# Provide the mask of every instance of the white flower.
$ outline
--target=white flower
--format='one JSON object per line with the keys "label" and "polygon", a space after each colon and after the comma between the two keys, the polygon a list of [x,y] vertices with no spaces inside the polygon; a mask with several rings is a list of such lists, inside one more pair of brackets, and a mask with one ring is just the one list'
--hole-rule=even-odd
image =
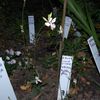
{"label": "white flower", "polygon": [[61,24],[58,32],[60,34],[64,33],[63,32],[63,30]]}
{"label": "white flower", "polygon": [[11,64],[16,64],[16,60],[15,59],[11,59],[13,60],[7,62],[7,63],[13,65]]}
{"label": "white flower", "polygon": [[11,48],[9,51],[9,55],[13,56],[14,54],[14,50]]}
{"label": "white flower", "polygon": [[76,26],[76,25],[72,20],[72,24],[74,31],[77,31]]}
{"label": "white flower", "polygon": [[21,66],[22,66],[22,64],[19,60],[18,65]]}
{"label": "white flower", "polygon": [[45,26],[50,27],[52,31],[53,30],[56,28],[55,21],[56,23],[56,18],[53,19],[52,17],[52,13],[51,12],[48,16],[48,18],[47,20],[44,16],[43,18],[45,22],[46,20],[45,25]]}
{"label": "white flower", "polygon": [[35,82],[37,85],[40,81],[41,84],[42,80],[40,80],[38,76],[35,76]]}
{"label": "white flower", "polygon": [[56,52],[54,52],[53,51],[52,56],[56,55]]}
{"label": "white flower", "polygon": [[6,56],[6,60],[10,60],[10,57],[8,56]]}
{"label": "white flower", "polygon": [[77,79],[73,79],[73,82],[76,86],[77,82]]}
{"label": "white flower", "polygon": [[25,65],[28,65],[28,61],[25,61]]}
{"label": "white flower", "polygon": [[9,54],[9,50],[7,50],[9,49],[5,50],[6,53]]}
{"label": "white flower", "polygon": [[12,64],[15,64],[16,62],[15,58],[14,60],[13,58],[11,61]]}
{"label": "white flower", "polygon": [[23,25],[20,25],[21,33],[24,33],[24,30]]}
{"label": "white flower", "polygon": [[19,51],[17,51],[15,52],[16,56],[20,56],[21,54],[21,52]]}
{"label": "white flower", "polygon": [[13,56],[14,54],[14,50],[11,48],[9,51],[8,48],[5,52],[10,55]]}

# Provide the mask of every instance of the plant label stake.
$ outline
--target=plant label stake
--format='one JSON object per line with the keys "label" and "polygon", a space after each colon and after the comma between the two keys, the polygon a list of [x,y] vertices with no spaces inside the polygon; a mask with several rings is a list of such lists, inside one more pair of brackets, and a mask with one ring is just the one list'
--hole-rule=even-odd
{"label": "plant label stake", "polygon": [[99,72],[100,74],[100,57],[99,52],[97,48],[96,44],[92,36],[87,40],[91,51],[95,62]]}
{"label": "plant label stake", "polygon": [[64,55],[63,54],[61,63],[60,76],[59,82],[58,95],[57,100],[64,100],[66,96],[66,94],[70,93],[69,92],[70,83],[71,75],[72,64],[73,60],[73,56],[68,56]]}
{"label": "plant label stake", "polygon": [[33,44],[35,40],[35,31],[34,20],[34,16],[28,16],[29,28],[29,39],[31,44]]}
{"label": "plant label stake", "polygon": [[0,100],[17,100],[16,96],[15,95],[14,91],[9,79],[5,68],[4,63],[1,57],[0,58],[0,91],[1,89],[0,96]]}
{"label": "plant label stake", "polygon": [[67,39],[70,28],[72,21],[73,20],[69,17],[67,16],[65,17],[64,30],[64,38],[66,38]]}

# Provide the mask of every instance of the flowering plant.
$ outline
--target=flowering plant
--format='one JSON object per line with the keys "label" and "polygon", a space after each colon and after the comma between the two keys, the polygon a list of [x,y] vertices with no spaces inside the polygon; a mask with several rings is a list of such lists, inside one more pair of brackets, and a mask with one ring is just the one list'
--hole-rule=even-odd
{"label": "flowering plant", "polygon": [[19,62],[18,58],[22,55],[21,51],[16,50],[15,52],[12,48],[10,49],[5,50],[5,57],[3,57],[3,58],[5,65],[6,68],[8,73],[10,74],[14,68],[15,69],[19,64]]}
{"label": "flowering plant", "polygon": [[45,22],[45,26],[52,28],[50,29],[53,30],[56,28],[55,21],[56,23],[56,18],[52,18],[52,14],[51,12],[48,16],[48,18],[47,20],[44,16],[43,18]]}

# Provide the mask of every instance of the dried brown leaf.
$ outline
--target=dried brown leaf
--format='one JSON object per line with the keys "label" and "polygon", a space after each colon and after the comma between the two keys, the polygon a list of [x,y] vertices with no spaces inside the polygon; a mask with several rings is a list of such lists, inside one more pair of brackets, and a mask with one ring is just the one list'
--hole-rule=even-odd
{"label": "dried brown leaf", "polygon": [[26,83],[28,84],[21,85],[20,88],[21,90],[26,91],[31,91],[32,87],[31,83]]}

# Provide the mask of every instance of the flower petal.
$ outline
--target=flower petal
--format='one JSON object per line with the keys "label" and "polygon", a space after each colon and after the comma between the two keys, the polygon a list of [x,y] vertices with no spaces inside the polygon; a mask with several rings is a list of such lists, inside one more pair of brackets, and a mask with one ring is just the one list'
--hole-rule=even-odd
{"label": "flower petal", "polygon": [[50,25],[50,23],[49,22],[45,22],[45,26],[49,27]]}
{"label": "flower petal", "polygon": [[8,56],[6,56],[6,60],[10,60],[10,57]]}
{"label": "flower petal", "polygon": [[42,83],[42,80],[38,79],[38,82]]}
{"label": "flower petal", "polygon": [[52,22],[52,18],[51,18],[47,20],[49,21],[47,22]]}
{"label": "flower petal", "polygon": [[39,81],[35,80],[35,83],[38,84],[38,82]]}
{"label": "flower petal", "polygon": [[9,54],[9,50],[7,50],[9,49],[5,50],[6,53]]}
{"label": "flower petal", "polygon": [[63,30],[61,24],[58,32],[60,34],[64,33],[63,32]]}
{"label": "flower petal", "polygon": [[9,55],[13,56],[14,54],[14,50],[11,48],[9,51]]}
{"label": "flower petal", "polygon": [[41,84],[42,80],[40,80],[38,76],[35,76],[35,82],[37,85],[40,81]]}
{"label": "flower petal", "polygon": [[54,18],[53,20],[52,18],[52,23],[55,23],[56,22],[56,18]]}
{"label": "flower petal", "polygon": [[16,56],[20,56],[21,54],[21,52],[19,51],[17,51],[15,52]]}
{"label": "flower petal", "polygon": [[51,30],[53,30],[57,27],[56,26],[55,24],[51,24]]}

